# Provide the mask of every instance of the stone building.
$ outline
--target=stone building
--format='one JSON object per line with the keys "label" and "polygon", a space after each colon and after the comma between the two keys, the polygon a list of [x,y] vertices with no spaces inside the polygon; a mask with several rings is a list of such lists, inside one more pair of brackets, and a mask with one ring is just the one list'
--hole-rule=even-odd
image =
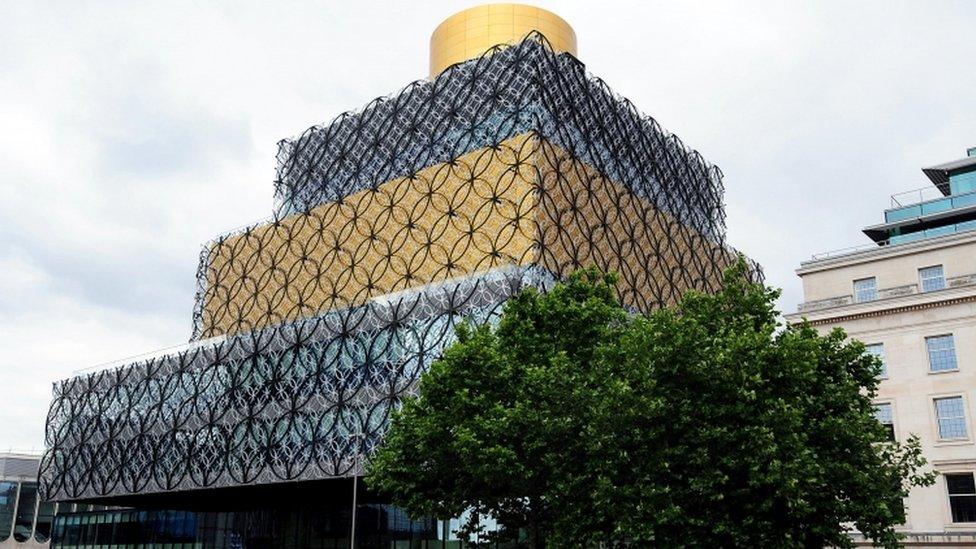
{"label": "stone building", "polygon": [[865,343],[869,351],[881,357],[885,366],[876,403],[877,418],[890,429],[891,437],[902,441],[911,433],[920,436],[926,457],[939,475],[935,486],[914,489],[905,502],[909,521],[901,527],[909,536],[909,544],[947,546],[976,544],[976,426],[974,422],[976,406],[976,148],[962,159],[923,169],[933,186],[892,196],[891,207],[884,211],[884,222],[863,229],[875,243],[859,248],[822,254],[802,263],[796,273],[802,278],[804,301],[797,312],[786,316],[791,324],[806,319],[822,333],[841,326],[849,336]]}

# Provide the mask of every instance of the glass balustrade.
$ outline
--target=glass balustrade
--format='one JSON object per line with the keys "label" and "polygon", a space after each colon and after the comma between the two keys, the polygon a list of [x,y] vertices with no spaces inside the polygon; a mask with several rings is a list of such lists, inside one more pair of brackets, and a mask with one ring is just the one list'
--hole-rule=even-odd
{"label": "glass balustrade", "polygon": [[971,192],[963,194],[956,195],[895,208],[889,209],[885,211],[885,221],[889,223],[909,219],[920,217],[967,206],[976,205],[976,192]]}

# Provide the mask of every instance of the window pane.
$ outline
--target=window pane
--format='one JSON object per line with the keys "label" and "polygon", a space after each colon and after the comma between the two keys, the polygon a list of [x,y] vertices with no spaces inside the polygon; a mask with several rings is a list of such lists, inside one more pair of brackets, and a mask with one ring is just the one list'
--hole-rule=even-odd
{"label": "window pane", "polygon": [[888,378],[888,373],[883,344],[871,344],[865,346],[866,351],[870,354],[880,359],[882,368],[880,376],[883,380]]}
{"label": "window pane", "polygon": [[29,540],[32,534],[32,530],[36,501],[36,493],[37,487],[36,483],[22,483],[17,507],[15,524],[14,529],[14,537],[16,541],[21,542]]}
{"label": "window pane", "polygon": [[10,535],[13,521],[14,509],[17,493],[17,483],[13,482],[0,482],[0,541],[7,539]]}
{"label": "window pane", "polygon": [[61,515],[56,518],[54,522],[53,532],[51,537],[51,541],[55,544],[65,541],[65,533],[67,521],[64,515]]}
{"label": "window pane", "polygon": [[51,528],[55,507],[55,502],[41,502],[38,507],[37,519],[35,529],[35,540],[40,543],[46,543],[51,535]]}
{"label": "window pane", "polygon": [[930,365],[930,371],[936,372],[938,371],[955,370],[957,367],[953,335],[947,335],[935,336],[926,338],[926,344]]}
{"label": "window pane", "polygon": [[949,498],[953,522],[976,522],[976,496],[950,496]]}
{"label": "window pane", "polygon": [[875,404],[875,418],[885,427],[887,434],[889,440],[894,441],[895,437],[893,419],[892,405],[888,403]]}
{"label": "window pane", "polygon": [[962,397],[950,397],[950,398],[935,399],[936,414],[939,428],[939,435],[941,439],[966,438],[967,432],[963,402]]}
{"label": "window pane", "polygon": [[893,422],[892,413],[892,408],[890,403],[875,404],[875,415],[878,421],[883,424],[889,424]]}
{"label": "window pane", "polygon": [[976,495],[976,484],[974,480],[973,474],[969,473],[963,474],[949,474],[945,475],[948,492],[951,495]]}
{"label": "window pane", "polygon": [[945,287],[945,281],[942,264],[935,266],[919,269],[919,274],[922,292],[926,292],[944,289]]}
{"label": "window pane", "polygon": [[855,301],[859,302],[874,301],[877,297],[876,278],[870,278],[855,280],[854,285]]}

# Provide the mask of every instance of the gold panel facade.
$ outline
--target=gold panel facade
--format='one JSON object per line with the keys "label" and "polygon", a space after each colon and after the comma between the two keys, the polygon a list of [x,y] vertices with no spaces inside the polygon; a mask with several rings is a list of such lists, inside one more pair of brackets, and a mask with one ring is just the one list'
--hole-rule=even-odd
{"label": "gold panel facade", "polygon": [[534,209],[536,172],[531,159],[538,140],[528,133],[503,141],[498,147],[481,149],[463,155],[454,162],[431,166],[410,177],[400,178],[313,209],[217,242],[210,250],[202,322],[204,337],[255,329],[335,309],[363,304],[370,298],[503,265],[530,263],[535,236]]}
{"label": "gold panel facade", "polygon": [[451,65],[478,57],[495,45],[515,43],[534,30],[542,33],[550,43],[554,51],[577,55],[577,45],[575,33],[568,23],[556,14],[540,8],[519,4],[504,3],[478,6],[459,12],[444,20],[433,32],[430,43],[430,77],[435,77]]}
{"label": "gold panel facade", "polygon": [[203,337],[237,333],[364,303],[371,298],[504,265],[538,264],[557,275],[565,275],[580,267],[591,265],[621,273],[620,290],[624,303],[638,309],[673,303],[682,292],[692,287],[718,289],[711,265],[732,263],[734,256],[583,162],[530,132],[504,141],[499,145],[467,153],[452,163],[437,164],[408,177],[392,180],[377,187],[217,242],[210,251],[203,311]]}
{"label": "gold panel facade", "polygon": [[374,297],[503,266],[538,264],[559,277],[589,264],[621,274],[618,289],[624,303],[640,311],[674,302],[686,289],[718,289],[715,265],[729,266],[736,258],[726,249],[710,241],[585,163],[530,132],[463,155],[454,162],[431,166],[410,177],[399,178],[347,197],[216,242],[209,252],[202,321],[203,337],[246,331],[361,304]]}
{"label": "gold panel facade", "polygon": [[[581,267],[595,265],[602,270],[619,273],[618,290],[623,303],[638,310],[675,304],[683,293],[691,289],[716,292],[721,287],[720,272],[735,262],[737,255],[710,241],[669,214],[654,208],[650,202],[607,178],[585,162],[573,158],[566,150],[542,140],[536,160],[541,176],[538,221],[538,246],[541,256],[540,264],[552,273],[564,276]],[[722,267],[717,271],[713,267],[717,264]]]}

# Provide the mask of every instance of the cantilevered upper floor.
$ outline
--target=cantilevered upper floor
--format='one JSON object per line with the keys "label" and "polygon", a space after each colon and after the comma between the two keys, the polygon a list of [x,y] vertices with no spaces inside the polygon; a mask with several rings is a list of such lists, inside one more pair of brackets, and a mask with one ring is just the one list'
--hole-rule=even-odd
{"label": "cantilevered upper floor", "polygon": [[805,322],[822,334],[841,327],[849,338],[863,342],[866,351],[879,359],[878,388],[871,395],[877,420],[888,430],[890,439],[902,441],[916,435],[931,469],[938,473],[934,486],[913,488],[903,503],[908,515],[899,530],[905,534],[907,546],[972,546],[976,537],[976,516],[972,512],[972,500],[959,497],[972,484],[976,461],[973,404],[976,400],[976,223],[976,150],[971,149],[967,158],[923,169],[933,185],[922,191],[894,196],[892,206],[885,211],[885,223],[864,230],[875,241],[860,248],[820,254],[802,263],[796,271],[803,283],[804,301],[795,313],[784,315],[789,324]]}
{"label": "cantilevered upper floor", "polygon": [[895,245],[918,240],[976,229],[976,147],[967,150],[967,157],[927,168],[922,170],[931,181],[933,186],[895,194],[891,198],[891,205],[884,213],[884,223],[866,227],[863,232],[879,245]]}
{"label": "cantilevered upper floor", "polygon": [[893,195],[891,207],[884,211],[885,222],[863,229],[873,242],[862,246],[818,254],[803,262],[797,272],[803,281],[805,301],[799,305],[798,312],[786,317],[791,321],[805,317],[813,322],[851,315],[875,314],[893,307],[926,307],[932,303],[976,296],[976,148],[970,148],[966,158],[922,169],[934,185],[926,188]]}

